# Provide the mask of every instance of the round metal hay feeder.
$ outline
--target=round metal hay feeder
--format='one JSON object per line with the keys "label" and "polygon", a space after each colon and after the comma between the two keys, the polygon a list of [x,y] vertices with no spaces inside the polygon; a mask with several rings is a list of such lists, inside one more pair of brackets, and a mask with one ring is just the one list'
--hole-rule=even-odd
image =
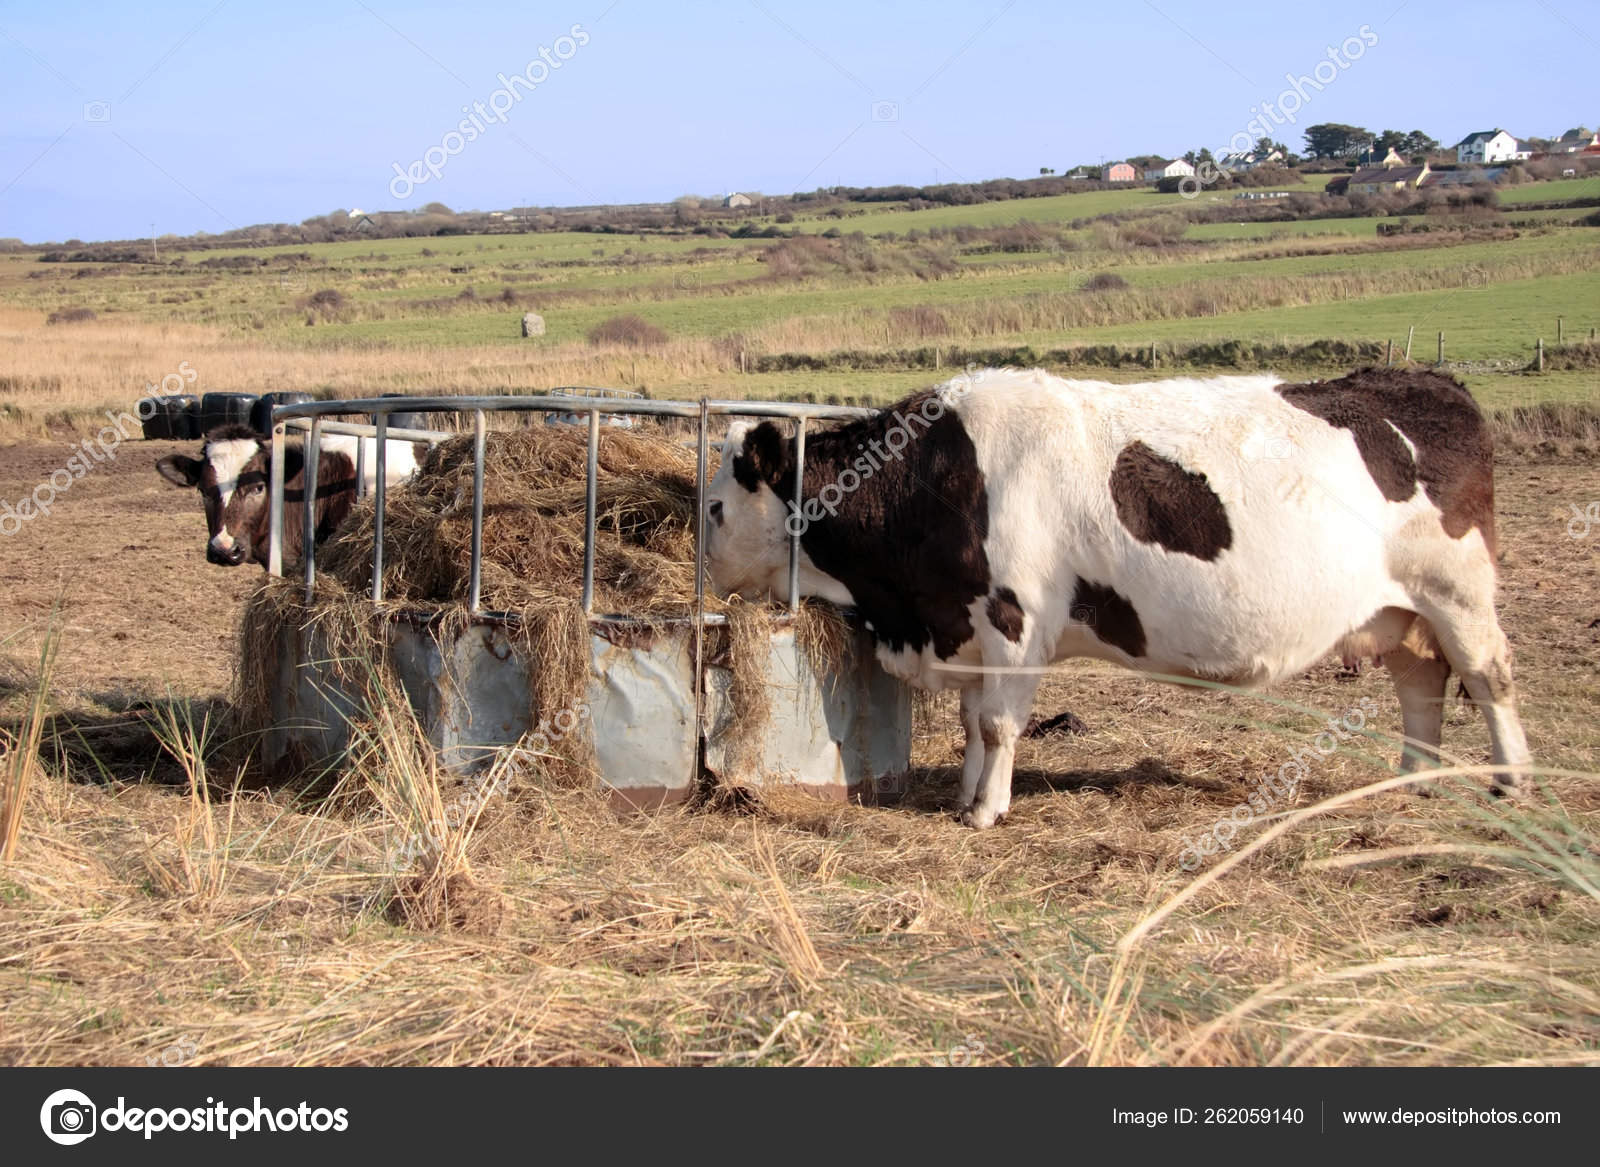
{"label": "round metal hay feeder", "polygon": [[[580,736],[591,750],[598,780],[616,802],[639,808],[659,807],[689,799],[705,774],[739,786],[790,785],[828,798],[872,797],[909,767],[911,709],[909,690],[881,670],[860,633],[853,665],[840,673],[818,671],[797,644],[793,603],[767,637],[766,673],[770,715],[755,735],[736,723],[729,663],[706,652],[706,630],[723,618],[704,609],[704,536],[697,524],[695,613],[685,619],[650,622],[594,611],[594,549],[598,437],[603,414],[674,416],[697,420],[697,504],[703,525],[710,418],[714,416],[761,416],[794,419],[802,468],[806,421],[855,418],[871,411],[784,403],[647,401],[564,393],[540,396],[473,398],[389,398],[284,405],[273,409],[269,572],[282,575],[283,446],[287,428],[306,429],[313,452],[325,432],[377,437],[372,603],[382,604],[385,437],[439,440],[452,434],[389,428],[390,412],[473,412],[475,433],[468,621],[443,635],[443,608],[411,607],[385,613],[383,628],[389,660],[424,731],[446,769],[466,773],[486,765],[498,751],[539,733]],[[589,669],[581,716],[560,712],[573,724],[533,723],[531,691],[540,666],[537,647],[519,635],[515,614],[483,612],[480,602],[485,415],[490,410],[586,415],[588,434],[582,604],[588,623]],[[278,631],[277,666],[261,757],[270,771],[285,773],[334,762],[346,750],[356,700],[341,685],[322,632],[286,624]],[[316,593],[314,540],[305,539],[304,586],[308,603]],[[377,415],[372,427],[322,420],[325,414],[361,411]],[[307,457],[306,496],[315,495],[315,454]],[[799,570],[797,536],[791,540],[791,586]]]}

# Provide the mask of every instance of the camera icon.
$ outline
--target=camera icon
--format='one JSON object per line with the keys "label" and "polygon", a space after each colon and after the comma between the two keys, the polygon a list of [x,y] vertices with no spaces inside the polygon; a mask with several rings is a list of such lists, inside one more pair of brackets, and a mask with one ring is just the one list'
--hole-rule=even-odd
{"label": "camera icon", "polygon": [[906,792],[907,786],[906,775],[902,772],[874,775],[871,782],[871,789],[874,800],[903,796]]}
{"label": "camera icon", "polygon": [[899,108],[896,102],[879,100],[871,104],[871,120],[878,122],[894,122],[898,120]]}
{"label": "camera icon", "polygon": [[1093,626],[1097,623],[1097,606],[1085,604],[1073,605],[1070,611],[1070,618],[1072,622]]}
{"label": "camera icon", "polygon": [[1279,430],[1253,433],[1244,442],[1241,451],[1246,461],[1252,462],[1269,461],[1281,461],[1291,459],[1296,453],[1295,444],[1285,431]]}
{"label": "camera icon", "polygon": [[66,1089],[54,1092],[45,1100],[40,1113],[41,1126],[46,1136],[59,1145],[75,1145],[94,1135],[97,1129],[97,1107],[87,1096],[75,1090]]}
{"label": "camera icon", "polygon": [[978,1037],[969,1033],[964,1041],[951,1047],[947,1054],[947,1064],[951,1067],[959,1068],[973,1065],[986,1051],[986,1044]]}
{"label": "camera icon", "polygon": [[83,107],[83,121],[94,123],[103,123],[111,121],[111,105],[108,101],[88,101]]}

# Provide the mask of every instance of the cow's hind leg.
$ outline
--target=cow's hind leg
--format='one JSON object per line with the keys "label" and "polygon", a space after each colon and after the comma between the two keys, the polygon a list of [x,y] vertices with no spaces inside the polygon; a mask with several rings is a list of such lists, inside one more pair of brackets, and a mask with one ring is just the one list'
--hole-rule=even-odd
{"label": "cow's hind leg", "polygon": [[1438,764],[1442,730],[1443,707],[1450,667],[1447,661],[1436,656],[1419,654],[1405,645],[1383,654],[1383,662],[1394,682],[1402,712],[1402,722],[1405,739],[1400,764],[1400,773],[1412,773]]}
{"label": "cow's hind leg", "polygon": [[1517,714],[1509,645],[1493,608],[1493,569],[1486,562],[1477,577],[1460,580],[1439,598],[1419,602],[1419,608],[1432,627],[1450,665],[1461,678],[1471,700],[1484,713],[1491,739],[1495,794],[1515,793],[1525,786],[1531,755]]}

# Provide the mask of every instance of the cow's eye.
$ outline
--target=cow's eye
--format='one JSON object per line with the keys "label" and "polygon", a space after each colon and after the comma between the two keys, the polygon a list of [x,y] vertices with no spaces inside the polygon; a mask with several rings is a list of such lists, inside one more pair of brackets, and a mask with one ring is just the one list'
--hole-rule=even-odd
{"label": "cow's eye", "polygon": [[722,521],[723,509],[724,503],[720,500],[714,500],[709,501],[708,508],[708,515],[715,521],[719,523]]}

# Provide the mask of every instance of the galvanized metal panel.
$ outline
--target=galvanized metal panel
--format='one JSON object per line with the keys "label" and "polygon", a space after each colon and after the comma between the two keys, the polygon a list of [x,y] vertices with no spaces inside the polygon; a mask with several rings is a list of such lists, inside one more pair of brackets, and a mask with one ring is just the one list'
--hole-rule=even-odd
{"label": "galvanized metal panel", "polygon": [[[441,648],[426,621],[401,618],[391,624],[391,660],[408,700],[447,769],[464,773],[480,768],[500,750],[538,729],[556,738],[558,721],[592,743],[598,782],[632,806],[656,806],[689,798],[698,782],[701,738],[695,727],[692,629],[688,622],[653,632],[624,621],[593,623],[587,717],[561,718],[562,711],[549,711],[540,726],[530,724],[530,677],[536,668],[498,618],[481,618]],[[862,644],[856,669],[839,676],[818,676],[800,654],[791,627],[773,633],[766,663],[772,717],[748,749],[733,718],[728,669],[706,668],[705,768],[727,780],[757,786],[792,783],[831,798],[870,793],[908,769],[912,715],[908,690],[880,669]],[[329,764],[349,746],[348,722],[357,705],[341,688],[316,632],[284,628],[279,681],[263,756],[270,768]]]}

